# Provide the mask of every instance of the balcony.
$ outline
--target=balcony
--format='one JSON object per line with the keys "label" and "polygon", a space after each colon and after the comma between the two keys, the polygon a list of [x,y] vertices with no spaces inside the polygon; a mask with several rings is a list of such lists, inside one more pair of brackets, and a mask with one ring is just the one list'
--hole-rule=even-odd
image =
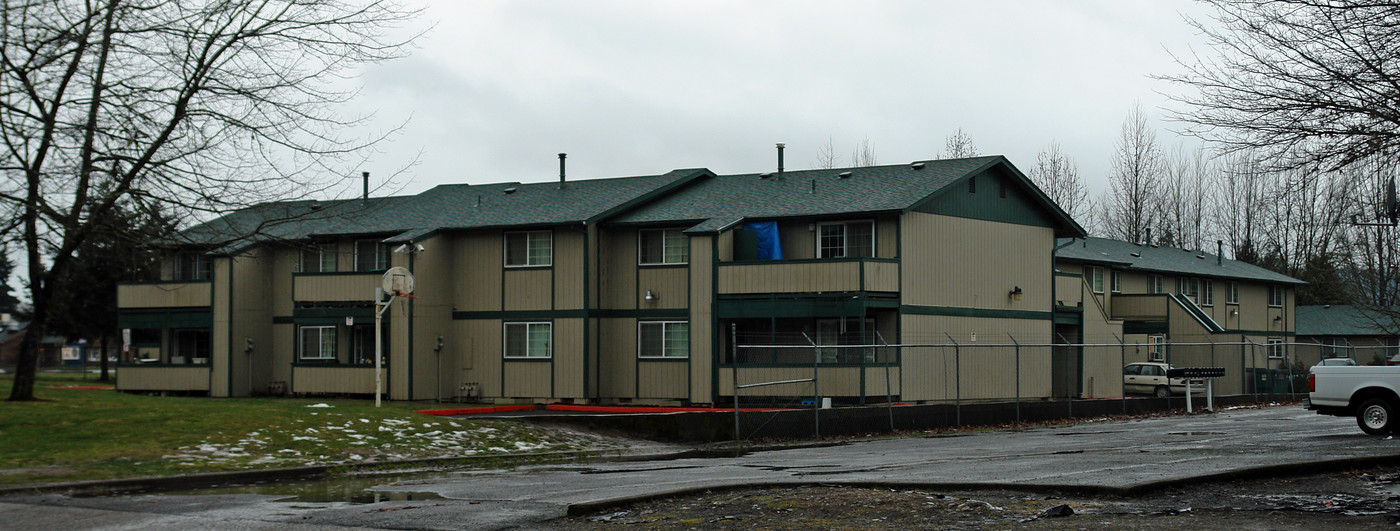
{"label": "balcony", "polygon": [[862,259],[827,259],[721,263],[718,268],[718,293],[725,294],[865,292],[869,291],[890,292],[899,292],[900,263],[895,259],[866,258]]}
{"label": "balcony", "polygon": [[293,290],[294,302],[329,302],[370,301],[374,299],[375,289],[381,286],[382,272],[337,272],[335,273],[298,273],[293,275]]}
{"label": "balcony", "polygon": [[152,308],[210,307],[212,303],[212,283],[208,279],[198,281],[171,281],[128,283],[119,283],[117,287],[117,304],[120,309]]}

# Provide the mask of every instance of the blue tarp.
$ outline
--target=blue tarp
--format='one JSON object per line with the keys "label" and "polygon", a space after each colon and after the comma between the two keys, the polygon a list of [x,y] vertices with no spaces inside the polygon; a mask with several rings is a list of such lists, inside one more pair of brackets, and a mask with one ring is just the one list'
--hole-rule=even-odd
{"label": "blue tarp", "polygon": [[757,235],[757,260],[783,260],[783,255],[779,237],[778,224],[774,221],[767,221],[763,222],[746,222],[742,228],[755,231]]}

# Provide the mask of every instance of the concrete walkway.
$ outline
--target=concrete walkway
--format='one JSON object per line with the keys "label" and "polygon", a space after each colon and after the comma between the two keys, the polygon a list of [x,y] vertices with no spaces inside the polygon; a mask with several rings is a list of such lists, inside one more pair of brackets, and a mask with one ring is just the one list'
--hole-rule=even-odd
{"label": "concrete walkway", "polygon": [[826,447],[757,452],[737,457],[533,466],[510,471],[466,472],[409,483],[378,486],[374,490],[432,493],[445,499],[371,504],[278,502],[271,496],[146,496],[99,498],[41,496],[0,499],[0,521],[36,529],[149,529],[203,527],[254,529],[277,527],[314,529],[323,526],[491,529],[538,526],[565,514],[634,499],[699,490],[749,486],[821,483],[960,488],[1060,489],[1128,494],[1145,489],[1239,475],[1306,473],[1371,463],[1400,464],[1400,440],[1365,436],[1352,419],[1320,416],[1296,407],[1230,410],[1214,414],[1081,424],[1073,427],[973,433],[955,436],[873,440]]}

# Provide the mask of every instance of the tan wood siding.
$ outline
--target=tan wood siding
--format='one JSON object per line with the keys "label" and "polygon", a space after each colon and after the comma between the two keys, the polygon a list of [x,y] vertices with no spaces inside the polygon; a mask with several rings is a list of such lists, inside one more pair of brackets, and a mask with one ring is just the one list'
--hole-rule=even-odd
{"label": "tan wood siding", "polygon": [[636,398],[636,370],[637,356],[636,337],[637,333],[636,319],[624,318],[598,318],[601,350],[599,357],[600,390],[601,396],[609,398]]}
{"label": "tan wood siding", "polygon": [[[904,215],[902,228],[903,304],[968,308],[1047,311],[1052,303],[1050,290],[1053,241],[1052,229],[911,212]],[[1008,295],[1017,286],[1025,293],[1021,301],[1014,301]]]}
{"label": "tan wood siding", "polygon": [[577,230],[556,229],[553,233],[554,252],[553,257],[554,309],[583,309],[584,277],[584,253],[585,233]]}
{"label": "tan wood siding", "polygon": [[[903,400],[928,401],[953,400],[958,397],[958,386],[961,381],[961,396],[964,400],[1009,399],[1017,395],[1017,358],[1011,337],[1022,344],[1050,344],[1052,326],[1049,320],[1006,319],[941,316],[903,315],[901,330],[905,343],[924,343],[948,344],[948,335],[966,347],[956,349],[952,347],[911,347],[902,349]],[[1022,398],[1041,398],[1050,396],[1052,381],[1052,361],[1048,351],[1030,352],[1023,349],[1020,361],[1020,393]],[[978,344],[970,340],[973,332],[981,332]]]}
{"label": "tan wood siding", "polygon": [[[861,381],[863,372],[865,383],[864,396],[883,399],[885,395],[885,367],[822,367],[817,370],[817,376],[820,380],[820,395],[824,397],[862,397]],[[736,370],[740,385],[813,378],[813,370],[809,367],[741,367]],[[802,382],[743,389],[737,390],[740,397],[765,397],[770,396],[813,397],[814,389],[812,382]],[[734,396],[734,380],[736,371],[733,366],[719,368],[718,374],[721,396]],[[899,394],[900,378],[900,368],[890,368],[890,382],[895,394]]]}
{"label": "tan wood siding", "polygon": [[[244,396],[264,392],[273,377],[272,366],[275,355],[272,339],[272,311],[275,294],[266,288],[272,284],[273,272],[272,250],[265,247],[259,247],[233,258],[232,267],[234,282],[232,320],[231,326],[233,386],[232,396]],[[252,340],[252,350],[248,349],[248,340]]]}
{"label": "tan wood siding", "polygon": [[211,363],[213,372],[210,391],[212,397],[230,397],[230,345],[231,337],[230,292],[230,282],[232,278],[232,259],[228,257],[216,257],[212,259],[213,297],[211,301],[212,318],[211,339]]}
{"label": "tan wood siding", "polygon": [[719,294],[795,293],[855,291],[861,291],[861,267],[866,269],[865,287],[866,291],[898,291],[899,281],[899,264],[887,262],[835,261],[831,262],[815,262],[747,264],[724,265],[719,268]]}
{"label": "tan wood siding", "polygon": [[117,307],[122,308],[162,308],[185,307],[209,307],[211,303],[211,281],[193,281],[191,282],[166,282],[117,285]]}
{"label": "tan wood siding", "polygon": [[367,273],[352,272],[348,273],[314,273],[293,275],[293,283],[294,301],[334,302],[339,301],[373,301],[375,289],[381,286],[382,273]]}
{"label": "tan wood siding", "polygon": [[555,319],[552,326],[553,338],[553,367],[554,373],[552,392],[536,396],[563,398],[584,398],[583,359],[583,341],[584,319]]}
{"label": "tan wood siding", "polygon": [[[637,271],[638,281],[636,295],[637,307],[644,309],[682,309],[688,307],[689,299],[687,284],[689,276],[687,268],[673,267],[642,267]],[[657,298],[649,301],[644,298],[649,289]]]}
{"label": "tan wood siding", "polygon": [[453,255],[454,275],[462,280],[455,283],[453,299],[459,311],[490,311],[502,309],[503,251],[503,244],[500,232],[474,232],[454,235]]}
{"label": "tan wood siding", "polygon": [[553,290],[552,281],[552,271],[548,269],[509,269],[504,272],[504,309],[508,311],[517,310],[551,310],[551,294]]}
{"label": "tan wood siding", "polygon": [[[293,366],[292,392],[298,394],[373,394],[375,390],[375,371],[373,367],[331,367]],[[385,382],[390,381],[389,370],[385,369]]]}
{"label": "tan wood siding", "polygon": [[1114,298],[1113,312],[1112,316],[1114,319],[1156,321],[1166,321],[1168,313],[1168,297],[1164,294],[1154,296],[1120,296]]}
{"label": "tan wood siding", "polygon": [[636,229],[614,229],[600,232],[599,281],[599,291],[596,296],[602,308],[611,309],[634,309],[636,304],[637,256]]}
{"label": "tan wood siding", "polygon": [[1055,296],[1058,305],[1073,307],[1082,306],[1085,300],[1083,294],[1088,290],[1082,278],[1075,276],[1064,276],[1056,275],[1055,280]]}
{"label": "tan wood siding", "polygon": [[810,259],[815,258],[816,232],[808,229],[815,222],[797,221],[781,221],[778,223],[779,237],[784,259],[790,260],[797,259]]}
{"label": "tan wood siding", "polygon": [[712,371],[715,361],[712,322],[712,303],[714,263],[713,238],[709,236],[699,236],[690,238],[690,252],[691,264],[689,268],[690,276],[690,338],[691,344],[690,365],[689,400],[694,403],[713,403],[715,399],[711,392],[712,378]]}
{"label": "tan wood siding", "polygon": [[480,320],[458,320],[453,322],[453,328],[456,332],[455,336],[462,345],[457,355],[461,358],[458,362],[460,372],[458,385],[477,384],[480,398],[498,398],[504,396],[501,377],[502,373],[502,324],[501,320],[482,319]]}
{"label": "tan wood siding", "polygon": [[503,375],[504,398],[522,398],[526,399],[548,397],[552,397],[551,384],[551,363],[540,361],[514,361],[506,360],[504,364]]}
{"label": "tan wood siding", "polygon": [[639,398],[681,399],[687,398],[688,378],[687,362],[681,361],[642,361],[637,364]]}
{"label": "tan wood siding", "polygon": [[1106,311],[1090,297],[1083,310],[1081,341],[1091,345],[1112,345],[1110,346],[1086,346],[1083,350],[1083,366],[1082,397],[1089,398],[1122,397],[1122,374],[1121,367],[1125,362],[1125,350],[1118,342],[1121,336],[1122,320],[1108,320]]}
{"label": "tan wood siding", "polygon": [[898,247],[899,235],[899,220],[897,217],[888,216],[878,218],[876,226],[876,257],[885,258],[897,258],[899,251]]}
{"label": "tan wood siding", "polygon": [[210,387],[210,367],[206,365],[185,367],[167,366],[144,367],[140,366],[121,366],[116,371],[116,389],[124,391],[208,391]]}
{"label": "tan wood siding", "polygon": [[[458,278],[452,274],[454,240],[449,236],[434,236],[420,241],[426,250],[416,255],[414,260],[415,290],[416,298],[411,300],[415,322],[413,326],[413,399],[440,398],[455,396],[457,369],[454,362],[459,358],[452,353],[463,346],[461,341],[452,334],[452,318],[454,285]],[[439,354],[436,350],[438,336],[443,336],[443,349]]]}

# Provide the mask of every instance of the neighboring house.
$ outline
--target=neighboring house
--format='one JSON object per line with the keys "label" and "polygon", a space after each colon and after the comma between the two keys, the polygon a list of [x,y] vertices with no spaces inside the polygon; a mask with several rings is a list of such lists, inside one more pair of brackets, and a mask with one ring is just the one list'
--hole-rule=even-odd
{"label": "neighboring house", "polygon": [[[170,254],[160,281],[119,285],[120,326],[131,330],[131,346],[118,373],[118,389],[180,391],[226,396],[258,394],[364,394],[373,392],[373,294],[386,267],[405,266],[416,278],[415,298],[393,303],[385,314],[384,345],[388,397],[401,400],[464,397],[499,402],[552,401],[711,404],[734,403],[733,384],[811,377],[815,361],[821,372],[821,395],[846,400],[887,394],[906,401],[951,400],[958,385],[941,357],[841,345],[945,343],[951,338],[1012,338],[1028,344],[1049,344],[1056,330],[1053,265],[1056,237],[1083,237],[1084,231],[1001,156],[857,168],[722,176],[699,168],[652,176],[520,184],[444,185],[414,196],[269,204],[242,210],[181,233],[192,242]],[[1019,381],[1007,369],[1015,360],[1007,349],[982,356],[989,370],[963,375],[962,398],[1049,397],[1056,370],[1047,359],[1027,359]],[[790,385],[741,392],[743,397],[809,396],[812,388]],[[822,349],[734,348],[740,345],[809,345],[807,337]],[[254,237],[235,236],[257,225],[264,229]]]}
{"label": "neighboring house", "polygon": [[1296,307],[1296,348],[1299,361],[1306,365],[1312,365],[1324,358],[1342,357],[1355,359],[1360,364],[1383,364],[1392,357],[1400,353],[1400,328],[1399,314],[1381,309],[1350,305],[1316,305]]}
{"label": "neighboring house", "polygon": [[[17,364],[20,348],[20,344],[27,332],[27,322],[10,331],[0,331],[0,366],[9,370],[14,368]],[[60,363],[60,353],[64,343],[64,338],[53,336],[47,336],[40,342],[39,355],[36,361],[37,367],[57,367]]]}
{"label": "neighboring house", "polygon": [[[1290,345],[1295,335],[1295,291],[1304,282],[1260,267],[1205,252],[1097,238],[1060,239],[1057,248],[1057,334],[1066,342],[1111,346],[1091,349],[1082,362],[1086,373],[1119,364],[1136,361],[1167,361],[1174,365],[1225,367],[1228,375],[1216,382],[1215,390],[1226,395],[1271,390],[1293,356]],[[1096,374],[1102,378],[1119,378],[1109,374]]]}

